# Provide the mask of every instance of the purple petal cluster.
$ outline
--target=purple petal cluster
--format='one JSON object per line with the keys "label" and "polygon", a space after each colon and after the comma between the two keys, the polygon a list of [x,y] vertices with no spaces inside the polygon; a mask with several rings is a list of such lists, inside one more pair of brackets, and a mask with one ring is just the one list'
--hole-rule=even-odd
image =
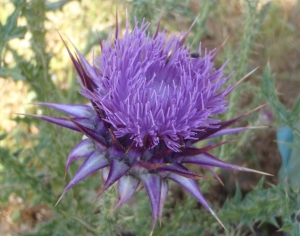
{"label": "purple petal cluster", "polygon": [[182,45],[180,36],[172,36],[167,38],[165,32],[160,32],[150,38],[146,31],[150,23],[144,23],[139,27],[137,22],[132,32],[127,28],[123,38],[112,38],[103,43],[101,56],[94,58],[94,66],[85,63],[86,73],[92,77],[96,87],[92,92],[89,88],[84,87],[81,94],[94,101],[98,108],[105,112],[105,121],[112,125],[117,138],[129,135],[140,147],[144,146],[144,139],[147,137],[153,148],[163,140],[167,147],[178,152],[185,140],[194,139],[196,132],[215,125],[219,121],[214,119],[212,115],[223,113],[226,109],[226,102],[224,98],[230,90],[221,90],[227,78],[223,78],[222,67],[216,71],[212,58],[212,52],[206,52],[201,58],[201,47],[199,47],[199,57],[195,58],[190,56],[189,48]]}
{"label": "purple petal cluster", "polygon": [[232,124],[249,114],[250,112],[229,121],[222,122],[214,117],[226,111],[226,102],[225,97],[236,85],[231,86],[224,89],[223,86],[228,77],[223,76],[223,66],[216,70],[213,61],[218,51],[207,51],[202,55],[200,46],[198,52],[191,52],[189,47],[183,45],[188,33],[182,33],[177,36],[167,36],[165,31],[159,32],[159,25],[156,33],[152,36],[146,31],[150,24],[142,22],[140,26],[137,22],[131,33],[128,25],[122,38],[117,25],[116,33],[100,44],[102,50],[100,56],[95,56],[91,66],[79,52],[74,55],[67,49],[79,76],[79,81],[82,87],[81,94],[90,100],[90,105],[68,104],[38,103],[39,105],[51,107],[70,115],[70,118],[65,118],[30,115],[81,133],[85,136],[70,152],[66,165],[66,172],[72,162],[81,158],[85,160],[63,192],[60,200],[68,190],[94,172],[101,170],[104,184],[97,197],[118,181],[119,198],[113,210],[125,203],[139,190],[144,187],[149,197],[152,209],[152,232],[158,218],[162,220],[163,206],[168,194],[168,183],[170,179],[180,185],[192,195],[221,223],[205,199],[195,180],[206,178],[192,172],[184,164],[189,163],[198,165],[207,169],[220,181],[212,167],[217,167],[236,170],[258,172],[253,170],[228,164],[208,153],[209,150],[229,142],[219,143],[199,148],[192,145],[201,140],[243,131],[252,127],[234,128],[227,128]]}

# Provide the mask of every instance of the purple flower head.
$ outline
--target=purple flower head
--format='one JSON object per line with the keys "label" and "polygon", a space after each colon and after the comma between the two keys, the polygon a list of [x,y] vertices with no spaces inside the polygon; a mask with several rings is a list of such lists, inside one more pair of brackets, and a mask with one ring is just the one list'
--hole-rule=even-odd
{"label": "purple flower head", "polygon": [[79,81],[82,87],[81,94],[90,100],[90,105],[41,103],[37,104],[56,109],[68,114],[71,118],[64,118],[30,115],[84,134],[86,138],[79,142],[70,152],[66,165],[66,172],[71,163],[80,158],[86,159],[63,192],[59,202],[69,189],[93,173],[102,169],[103,186],[97,197],[112,185],[118,181],[119,198],[113,210],[127,202],[141,186],[145,188],[149,197],[152,209],[152,233],[158,218],[162,219],[163,208],[168,192],[168,181],[171,180],[179,184],[191,194],[222,224],[205,199],[198,186],[196,180],[206,178],[189,170],[184,164],[189,163],[201,166],[212,172],[215,177],[220,180],[212,167],[218,167],[244,171],[261,172],[225,163],[207,152],[211,149],[229,142],[223,142],[199,148],[192,146],[198,141],[219,136],[240,132],[252,127],[232,128],[227,128],[255,110],[228,121],[222,122],[214,117],[227,109],[225,97],[236,85],[222,88],[229,76],[225,78],[222,72],[224,65],[219,69],[215,69],[213,61],[218,51],[212,51],[201,54],[201,44],[197,52],[191,52],[190,47],[182,45],[190,32],[168,37],[165,31],[159,32],[159,23],[156,32],[152,37],[147,31],[149,24],[144,22],[139,25],[137,21],[131,33],[128,24],[123,37],[119,36],[118,21],[115,34],[111,34],[106,41],[99,43],[102,50],[100,56],[95,56],[91,66],[77,50],[75,56],[67,49],[79,76]]}
{"label": "purple flower head", "polygon": [[82,94],[93,101],[100,110],[104,111],[105,115],[104,120],[112,125],[117,138],[127,136],[135,141],[136,146],[144,147],[146,142],[152,148],[162,142],[171,150],[178,152],[187,140],[194,140],[197,132],[202,131],[209,127],[214,127],[218,120],[212,118],[213,115],[223,113],[226,109],[226,102],[224,98],[231,89],[221,90],[226,78],[223,78],[222,67],[217,71],[212,60],[212,52],[206,52],[201,58],[201,47],[199,47],[199,58],[194,58],[190,55],[189,48],[182,45],[181,38],[185,35],[166,37],[166,32],[161,32],[151,37],[146,33],[149,23],[143,23],[139,26],[137,21],[132,33],[128,26],[122,39],[110,37],[103,45],[101,56],[94,58],[93,66],[86,65],[86,71],[91,77],[96,86],[92,90],[84,86]]}

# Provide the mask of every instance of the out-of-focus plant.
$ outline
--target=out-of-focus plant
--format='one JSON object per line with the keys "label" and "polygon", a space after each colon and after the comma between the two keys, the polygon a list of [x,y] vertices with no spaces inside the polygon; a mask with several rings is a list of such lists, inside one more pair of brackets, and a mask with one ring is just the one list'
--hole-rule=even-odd
{"label": "out-of-focus plant", "polygon": [[16,6],[15,10],[13,12],[7,19],[4,25],[0,24],[0,76],[5,78],[9,76],[11,76],[15,79],[24,79],[24,77],[21,73],[19,67],[15,65],[13,68],[9,68],[5,67],[5,64],[3,60],[3,56],[5,52],[5,50],[9,49],[7,45],[8,42],[13,39],[18,38],[24,38],[26,31],[27,33],[27,28],[24,26],[17,26],[17,22],[22,6],[21,1],[18,3],[21,5]]}
{"label": "out-of-focus plant", "polygon": [[[204,35],[205,34],[209,34],[209,30],[207,28],[207,20],[209,15],[217,4],[217,0],[205,1],[183,1],[179,0],[165,1],[154,0],[156,1],[140,0],[136,0],[132,1],[128,1],[131,5],[131,11],[130,18],[132,26],[136,18],[140,23],[144,18],[151,22],[158,22],[159,18],[161,18],[162,23],[161,23],[164,27],[168,26],[168,30],[172,29],[174,31],[181,31],[183,27],[187,28],[191,25],[198,14],[200,14],[193,28],[193,37],[187,39],[187,42],[195,43],[194,48],[197,48],[199,43]],[[150,26],[149,30],[153,33],[155,32],[155,26]],[[177,24],[179,20],[182,25]]]}
{"label": "out-of-focus plant", "polygon": [[[53,219],[43,224],[37,224],[35,232],[27,235],[148,235],[151,224],[149,220],[151,209],[145,192],[139,192],[133,202],[124,206],[110,216],[109,211],[116,201],[116,188],[107,191],[96,204],[91,203],[102,183],[99,176],[86,179],[84,186],[79,184],[65,198],[57,208],[53,207],[66,183],[70,180],[78,167],[75,163],[70,168],[70,173],[63,179],[65,158],[75,142],[81,140],[80,136],[67,131],[62,133],[60,129],[28,118],[15,118],[19,125],[13,132],[1,137],[0,144],[0,212],[8,205],[8,197],[13,193],[21,197],[27,206],[34,206],[40,203],[46,203],[51,209],[54,215]],[[70,103],[83,102],[77,95],[76,79],[70,65],[63,69],[63,78],[68,84],[68,91],[60,87],[53,73],[60,61],[53,64],[55,52],[49,45],[50,29],[45,26],[50,22],[56,24],[54,16],[63,16],[64,21],[69,22],[69,30],[79,32],[85,37],[78,37],[83,54],[91,55],[91,49],[98,41],[98,35],[102,38],[106,38],[107,32],[90,27],[91,23],[102,24],[96,16],[101,16],[107,25],[115,25],[109,18],[115,11],[114,2],[85,0],[71,1],[8,0],[4,2],[13,6],[10,14],[4,20],[1,15],[0,38],[0,76],[6,79],[23,80],[36,95],[36,100]],[[267,52],[272,53],[271,64],[280,59],[276,53],[281,47],[276,40],[280,38],[283,48],[298,47],[290,41],[297,30],[291,19],[287,20],[281,17],[281,9],[276,2],[260,6],[258,1],[221,1],[182,1],[178,0],[160,1],[151,1],[131,0],[126,5],[121,1],[116,1],[121,23],[126,21],[123,10],[126,6],[132,22],[135,15],[139,21],[144,17],[155,26],[161,16],[163,26],[169,31],[180,31],[189,27],[199,13],[200,15],[188,40],[194,49],[199,46],[192,43],[205,39],[208,43],[217,38],[222,42],[231,34],[220,56],[222,62],[226,58],[232,58],[228,65],[228,71],[236,70],[236,79],[254,68],[269,56]],[[252,232],[267,233],[270,224],[292,235],[299,235],[299,224],[296,219],[300,207],[298,186],[296,179],[296,156],[299,132],[298,126],[300,97],[289,112],[278,101],[270,70],[266,68],[263,78],[263,93],[267,99],[276,117],[278,127],[289,127],[288,133],[293,140],[282,137],[279,129],[278,141],[283,157],[283,173],[280,184],[269,186],[263,181],[244,197],[237,186],[236,194],[233,199],[228,199],[224,205],[214,209],[229,231],[227,235],[241,235]],[[166,201],[162,226],[155,229],[154,235],[202,235],[206,233],[217,235],[225,234],[217,230],[217,224],[207,212],[199,207],[194,199],[189,196],[181,200],[171,185],[171,196]],[[236,89],[236,93],[231,99],[231,115],[256,106],[261,100],[261,96],[254,95],[260,93],[258,84],[248,82]],[[251,134],[242,135],[237,145],[231,148],[221,150],[221,158],[228,159],[227,153],[237,155],[241,146],[248,145]],[[252,93],[254,98],[244,107],[239,106],[240,99],[244,93]],[[17,47],[15,41],[24,38],[29,38],[29,48]],[[269,38],[276,47],[272,45],[256,50],[263,38]],[[205,196],[209,196],[211,183],[207,182],[200,184]],[[45,109],[37,112],[48,115],[57,115]],[[22,221],[20,214],[13,214],[14,221]],[[250,124],[257,122],[256,116],[251,116],[248,120]],[[237,22],[231,22],[231,13],[236,14]],[[32,127],[39,127],[35,134],[30,131]],[[224,29],[211,27],[223,24]],[[10,139],[17,140],[11,148]],[[273,32],[277,32],[280,36],[274,37]],[[59,43],[54,41],[56,51]],[[81,16],[73,20],[72,15]],[[64,35],[68,32],[58,29]],[[297,14],[297,5],[293,8]],[[252,52],[260,52],[258,56]],[[12,56],[12,60],[5,59]],[[59,15],[50,15],[54,12]],[[290,55],[284,51],[284,55]]]}
{"label": "out-of-focus plant", "polygon": [[[249,64],[249,58],[252,52],[255,41],[260,32],[260,29],[268,13],[270,6],[270,2],[263,5],[259,11],[258,8],[258,0],[252,1],[245,1],[244,4],[246,9],[245,20],[245,24],[242,38],[240,43],[238,46],[238,50],[234,53],[230,53],[231,55],[230,59],[234,61],[239,61],[239,64],[229,64],[231,70],[236,72],[233,76],[233,81],[237,81],[243,74],[247,68],[251,68]],[[248,90],[252,86],[248,84],[242,84],[237,90],[232,93],[229,99],[229,103],[232,104],[227,113],[226,116],[227,119],[231,119],[238,110],[242,110],[238,107],[239,97],[244,90]],[[231,151],[228,147],[223,146],[221,149],[221,155],[226,157],[226,160],[230,158],[230,152],[234,153],[238,151],[237,148],[233,148]],[[245,139],[247,139],[247,135],[245,134],[241,138],[239,143],[237,147],[241,147],[241,143],[245,143]],[[224,136],[223,141],[226,139]]]}
{"label": "out-of-focus plant", "polygon": [[299,156],[300,152],[300,94],[289,111],[287,110],[283,104],[279,101],[276,89],[274,83],[274,78],[271,73],[271,69],[268,63],[262,75],[262,92],[269,104],[276,118],[277,126],[278,126],[277,135],[278,146],[282,157],[282,166],[279,174],[281,181],[286,181],[293,187],[299,189],[300,185],[299,179],[300,177],[299,172],[300,164],[300,160]]}

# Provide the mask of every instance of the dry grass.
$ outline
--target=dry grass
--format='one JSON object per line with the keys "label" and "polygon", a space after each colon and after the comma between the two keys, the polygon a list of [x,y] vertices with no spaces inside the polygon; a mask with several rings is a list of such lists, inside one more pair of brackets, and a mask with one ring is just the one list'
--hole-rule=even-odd
{"label": "dry grass", "polygon": [[9,195],[9,204],[5,205],[0,208],[0,235],[5,236],[14,236],[21,235],[25,233],[34,232],[36,229],[37,225],[46,222],[50,221],[54,216],[51,208],[45,204],[41,203],[37,204],[33,206],[26,206],[21,198],[14,194]]}

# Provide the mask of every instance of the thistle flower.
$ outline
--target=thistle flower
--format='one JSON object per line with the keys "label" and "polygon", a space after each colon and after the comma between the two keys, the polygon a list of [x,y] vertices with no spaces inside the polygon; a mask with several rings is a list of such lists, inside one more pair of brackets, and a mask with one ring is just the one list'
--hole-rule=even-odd
{"label": "thistle flower", "polygon": [[143,21],[139,26],[137,21],[131,33],[128,23],[123,38],[119,35],[118,20],[115,34],[111,34],[106,41],[100,42],[101,50],[100,56],[95,56],[91,66],[77,49],[75,56],[67,49],[79,76],[79,82],[82,88],[79,92],[90,101],[90,105],[70,104],[36,103],[64,112],[72,117],[66,118],[30,115],[66,128],[82,133],[86,138],[79,142],[71,151],[66,163],[66,172],[73,161],[82,158],[86,159],[66,187],[59,200],[66,194],[68,190],[94,172],[102,170],[102,177],[105,182],[97,197],[118,181],[118,200],[113,210],[127,202],[141,187],[145,188],[149,197],[152,209],[152,233],[158,218],[162,219],[163,208],[168,192],[168,182],[172,180],[184,188],[192,195],[222,224],[205,199],[196,181],[205,177],[192,172],[184,164],[189,163],[204,167],[220,180],[212,167],[263,173],[226,163],[207,152],[211,149],[229,142],[223,142],[199,148],[194,147],[195,142],[215,137],[239,132],[252,127],[227,128],[255,110],[228,121],[217,120],[216,115],[224,113],[227,108],[225,97],[235,88],[237,84],[224,88],[224,84],[230,76],[224,77],[223,72],[226,62],[221,68],[216,69],[213,62],[218,52],[205,50],[205,54],[201,54],[201,43],[197,52],[191,52],[189,46],[184,46],[184,42],[190,31],[166,38],[166,31],[159,32],[159,23],[156,32],[152,37],[146,32],[150,24]]}

